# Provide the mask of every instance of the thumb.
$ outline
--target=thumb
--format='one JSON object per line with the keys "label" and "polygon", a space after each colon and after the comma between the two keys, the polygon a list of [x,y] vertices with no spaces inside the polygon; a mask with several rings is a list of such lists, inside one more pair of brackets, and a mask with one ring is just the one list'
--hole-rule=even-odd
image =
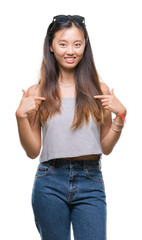
{"label": "thumb", "polygon": [[23,98],[25,98],[27,93],[24,89],[22,89],[23,93],[22,99]]}
{"label": "thumb", "polygon": [[112,94],[110,95],[114,95],[114,89],[113,87],[110,93]]}

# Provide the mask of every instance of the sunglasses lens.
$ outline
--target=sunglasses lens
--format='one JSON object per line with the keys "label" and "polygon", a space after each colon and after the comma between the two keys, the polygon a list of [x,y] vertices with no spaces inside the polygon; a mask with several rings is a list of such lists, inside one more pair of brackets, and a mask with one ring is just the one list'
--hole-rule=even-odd
{"label": "sunglasses lens", "polygon": [[72,17],[73,21],[80,23],[84,23],[84,17],[82,17],[78,15],[73,15]]}
{"label": "sunglasses lens", "polygon": [[69,20],[67,16],[63,15],[60,15],[56,17],[55,20],[60,23],[65,22],[67,22]]}

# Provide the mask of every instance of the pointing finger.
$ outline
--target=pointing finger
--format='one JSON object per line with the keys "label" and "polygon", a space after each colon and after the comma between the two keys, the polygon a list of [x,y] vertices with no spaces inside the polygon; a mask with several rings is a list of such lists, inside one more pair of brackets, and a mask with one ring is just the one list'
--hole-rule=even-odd
{"label": "pointing finger", "polygon": [[99,99],[110,98],[110,95],[98,95],[94,96],[94,98]]}
{"label": "pointing finger", "polygon": [[44,97],[36,97],[35,95],[34,99],[37,100],[42,100],[43,101],[47,99]]}

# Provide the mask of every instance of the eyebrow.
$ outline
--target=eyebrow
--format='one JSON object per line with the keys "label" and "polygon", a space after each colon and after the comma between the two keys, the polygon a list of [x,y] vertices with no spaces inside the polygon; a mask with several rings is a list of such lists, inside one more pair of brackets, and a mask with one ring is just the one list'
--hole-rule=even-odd
{"label": "eyebrow", "polygon": [[[57,41],[59,42],[63,41],[66,42],[67,42],[67,40],[61,39]],[[76,40],[73,42],[82,42],[82,40]]]}

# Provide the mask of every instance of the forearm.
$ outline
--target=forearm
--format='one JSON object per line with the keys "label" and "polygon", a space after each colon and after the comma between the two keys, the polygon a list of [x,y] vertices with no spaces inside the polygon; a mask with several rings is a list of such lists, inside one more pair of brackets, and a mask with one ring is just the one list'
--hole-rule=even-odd
{"label": "forearm", "polygon": [[[107,134],[104,138],[101,143],[103,153],[106,155],[110,154],[120,137],[120,135],[121,135],[123,126],[115,125],[117,124],[112,124],[112,128],[110,128]],[[123,124],[123,122],[122,118],[116,116],[115,121],[117,123],[121,125]],[[126,112],[125,115],[126,117]]]}
{"label": "forearm", "polygon": [[37,140],[32,131],[31,127],[29,123],[28,118],[21,118],[16,115],[17,122],[19,135],[20,141],[22,146],[27,154],[30,158],[34,158],[39,154],[40,148],[40,147]]}

